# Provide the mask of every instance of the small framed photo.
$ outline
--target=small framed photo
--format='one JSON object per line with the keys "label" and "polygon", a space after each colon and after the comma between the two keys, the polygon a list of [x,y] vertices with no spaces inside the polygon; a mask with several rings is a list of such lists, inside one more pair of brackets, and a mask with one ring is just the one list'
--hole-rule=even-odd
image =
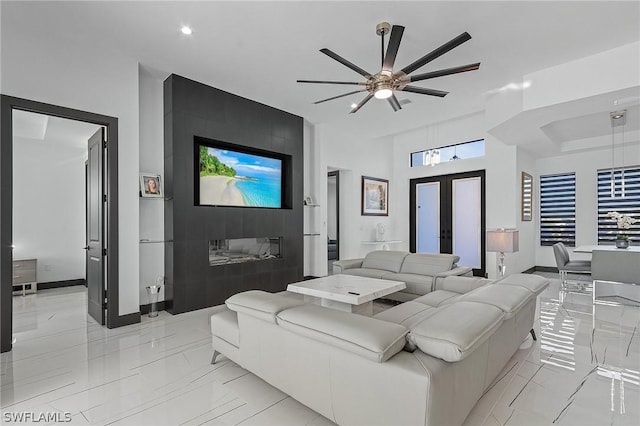
{"label": "small framed photo", "polygon": [[163,197],[162,180],[161,175],[157,174],[147,173],[140,173],[140,193],[141,197]]}
{"label": "small framed photo", "polygon": [[312,205],[314,204],[313,201],[312,197],[308,196],[306,198],[305,196],[304,203],[306,205]]}
{"label": "small framed photo", "polygon": [[388,189],[389,181],[384,179],[362,176],[362,216],[388,216]]}

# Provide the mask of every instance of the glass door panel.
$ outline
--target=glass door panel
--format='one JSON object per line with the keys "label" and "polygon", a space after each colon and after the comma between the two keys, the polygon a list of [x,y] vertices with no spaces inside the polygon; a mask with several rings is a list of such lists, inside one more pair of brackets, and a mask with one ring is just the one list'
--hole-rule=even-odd
{"label": "glass door panel", "polygon": [[476,268],[481,268],[481,182],[480,177],[474,177],[463,179],[452,179],[452,235],[453,241],[452,252],[461,257],[458,265]]}
{"label": "glass door panel", "polygon": [[416,185],[416,215],[417,219],[416,224],[417,248],[417,253],[440,253],[440,182],[431,182]]}

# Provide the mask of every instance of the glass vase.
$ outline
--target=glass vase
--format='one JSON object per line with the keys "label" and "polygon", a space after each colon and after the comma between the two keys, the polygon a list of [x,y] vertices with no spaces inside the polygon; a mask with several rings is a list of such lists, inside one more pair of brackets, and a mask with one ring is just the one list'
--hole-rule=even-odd
{"label": "glass vase", "polygon": [[627,249],[629,246],[629,240],[627,239],[616,239],[616,247],[620,249]]}

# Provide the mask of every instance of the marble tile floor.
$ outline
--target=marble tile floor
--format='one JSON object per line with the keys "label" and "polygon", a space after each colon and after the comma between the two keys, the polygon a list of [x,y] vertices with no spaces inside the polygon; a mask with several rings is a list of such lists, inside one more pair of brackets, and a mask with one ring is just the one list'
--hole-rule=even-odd
{"label": "marble tile floor", "polygon": [[[195,425],[206,424],[229,425],[332,425],[329,421],[223,357],[215,366],[209,364],[212,351],[208,319],[214,308],[173,316],[162,311],[157,318],[143,317],[142,323],[112,330],[101,327],[87,317],[85,287],[44,290],[33,295],[14,297],[14,350],[0,356],[0,415],[4,424],[10,416],[58,413],[60,420],[70,416],[71,424],[112,425]],[[560,291],[559,281],[555,280],[539,300],[538,342],[525,342],[467,418],[465,425],[640,425],[640,308],[602,304],[593,308],[590,294]]]}

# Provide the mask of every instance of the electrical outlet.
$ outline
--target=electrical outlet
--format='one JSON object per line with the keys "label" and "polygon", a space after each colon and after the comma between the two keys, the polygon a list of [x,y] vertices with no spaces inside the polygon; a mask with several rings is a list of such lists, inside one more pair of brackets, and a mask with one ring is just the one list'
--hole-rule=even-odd
{"label": "electrical outlet", "polygon": [[51,271],[52,269],[52,265],[48,264],[44,264],[44,271]]}

